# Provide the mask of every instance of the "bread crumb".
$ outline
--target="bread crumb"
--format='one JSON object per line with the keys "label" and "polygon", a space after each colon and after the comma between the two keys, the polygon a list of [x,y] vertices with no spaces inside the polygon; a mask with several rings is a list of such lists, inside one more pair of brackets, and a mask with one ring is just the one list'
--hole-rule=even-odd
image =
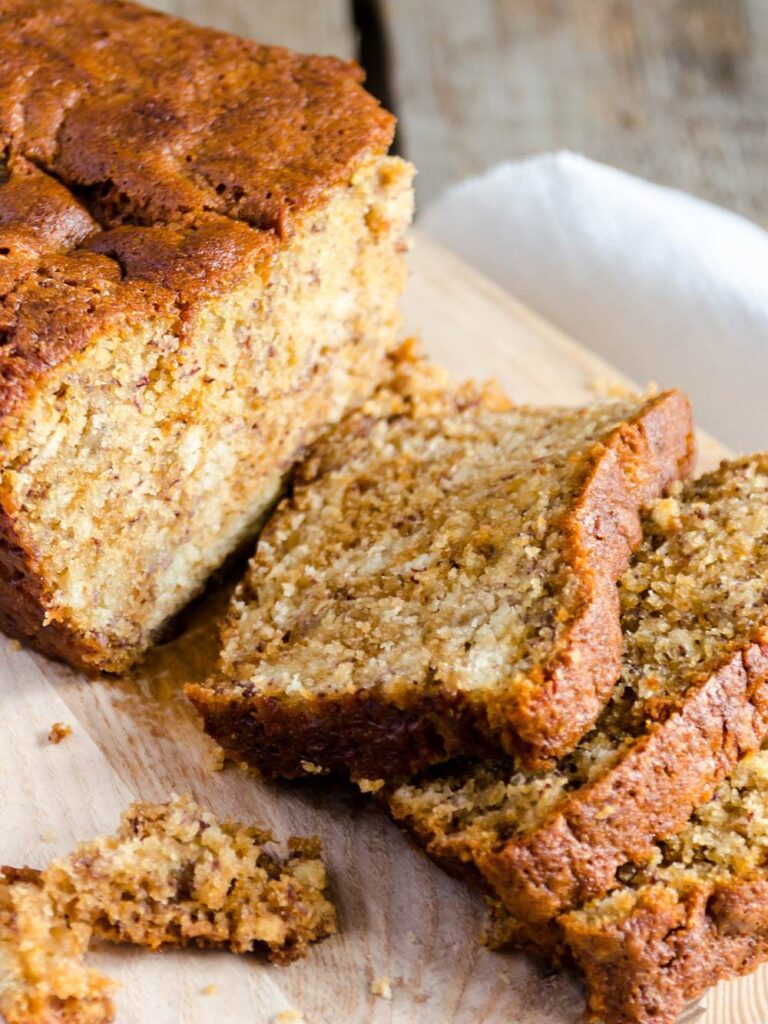
{"label": "bread crumb", "polygon": [[272,1018],[272,1024],[305,1024],[305,1019],[302,1011],[292,1008],[280,1012]]}
{"label": "bread crumb", "polygon": [[212,996],[217,994],[217,986],[214,984],[207,984],[202,990],[202,994],[205,996]]}
{"label": "bread crumb", "polygon": [[71,735],[72,731],[72,727],[60,722],[55,722],[51,727],[48,736],[48,741],[53,744],[58,744],[64,739]]}
{"label": "bread crumb", "polygon": [[21,651],[22,647],[21,641],[16,638],[12,638],[10,642],[11,642],[11,646],[14,651]]}
{"label": "bread crumb", "polygon": [[217,746],[208,752],[208,767],[211,772],[218,772],[223,770],[226,762],[226,756],[224,750],[220,747]]}
{"label": "bread crumb", "polygon": [[373,995],[384,999],[391,1000],[392,998],[392,991],[390,979],[386,977],[375,978],[371,985],[370,990]]}
{"label": "bread crumb", "polygon": [[320,766],[308,760],[303,760],[301,763],[301,768],[306,774],[313,775],[324,774],[324,769]]}
{"label": "bread crumb", "polygon": [[378,792],[385,784],[383,779],[369,779],[363,778],[356,781],[361,793],[371,793]]}
{"label": "bread crumb", "polygon": [[655,501],[651,507],[651,516],[655,524],[665,532],[669,532],[680,528],[681,524],[681,509],[678,500],[674,497],[668,497]]}

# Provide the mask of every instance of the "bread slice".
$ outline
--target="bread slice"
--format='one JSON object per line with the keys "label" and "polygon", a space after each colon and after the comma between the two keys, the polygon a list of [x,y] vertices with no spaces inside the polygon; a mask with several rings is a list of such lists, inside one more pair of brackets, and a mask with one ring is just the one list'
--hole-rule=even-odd
{"label": "bread slice", "polygon": [[411,167],[386,155],[394,122],[361,87],[359,68],[332,58],[306,57],[195,26],[131,4],[78,0],[10,0],[0,16],[0,418],[0,628],[82,668],[122,671],[139,656],[230,553],[253,535],[297,455],[325,426],[365,399],[382,377],[399,328],[397,300],[405,281],[403,234],[412,210]]}
{"label": "bread slice", "polygon": [[7,1024],[107,1024],[115,1018],[110,994],[114,986],[108,979],[83,964],[91,934],[90,926],[78,923],[71,924],[59,915],[37,872],[4,870],[0,878],[0,1013]]}
{"label": "bread slice", "polygon": [[681,830],[696,805],[706,800],[744,754],[757,750],[768,728],[768,455],[757,455],[727,464],[654,504],[645,521],[646,539],[620,584],[625,651],[623,675],[594,729],[551,772],[524,772],[503,761],[472,763],[454,772],[433,773],[391,790],[387,796],[394,818],[411,828],[432,855],[454,869],[480,878],[512,912],[527,940],[555,947],[560,937],[547,926],[559,915],[617,887],[626,864],[643,864],[655,855],[657,841]]}
{"label": "bread slice", "polygon": [[674,839],[658,845],[652,863],[641,869],[626,868],[622,887],[607,896],[563,916],[560,923],[571,953],[587,979],[589,1019],[607,1024],[674,1024],[687,1001],[697,998],[718,981],[748,973],[768,959],[768,752],[762,751],[745,759],[709,802],[696,810],[682,831]]}
{"label": "bread slice", "polygon": [[220,822],[188,797],[176,797],[163,804],[138,803],[125,810],[117,834],[83,843],[68,857],[53,862],[43,874],[44,885],[58,913],[71,923],[90,926],[98,938],[155,948],[190,945],[224,948],[236,953],[265,951],[270,960],[284,963],[306,954],[309,944],[336,932],[336,914],[328,895],[326,872],[318,839],[289,839],[287,857],[281,860],[263,848],[273,840],[269,832],[230,821]]}
{"label": "bread slice", "polygon": [[207,729],[229,754],[271,776],[346,770],[358,776],[402,774],[462,751],[502,747],[534,763],[570,748],[594,721],[620,671],[620,630],[615,582],[640,538],[638,508],[691,467],[693,447],[689,402],[678,392],[579,409],[511,407],[492,390],[452,389],[427,366],[409,362],[405,354],[394,379],[367,408],[351,414],[314,447],[292,481],[292,492],[269,521],[223,628],[219,675],[207,684],[186,690],[204,718]]}

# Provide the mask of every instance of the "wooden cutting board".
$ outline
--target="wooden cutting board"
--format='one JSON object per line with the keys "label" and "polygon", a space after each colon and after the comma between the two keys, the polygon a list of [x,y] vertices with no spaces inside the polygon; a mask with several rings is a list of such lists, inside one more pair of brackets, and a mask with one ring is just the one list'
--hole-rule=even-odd
{"label": "wooden cutting board", "polygon": [[[584,1003],[577,981],[566,976],[546,976],[523,955],[489,953],[475,941],[483,916],[479,898],[429,864],[384,816],[347,791],[297,785],[266,786],[231,768],[215,772],[215,746],[203,735],[180,693],[181,680],[205,677],[216,653],[212,620],[225,595],[216,595],[194,615],[181,638],[156,650],[131,679],[91,681],[0,639],[0,863],[42,865],[52,856],[67,852],[76,841],[115,828],[121,809],[132,799],[163,799],[175,792],[189,792],[216,812],[267,824],[280,839],[292,834],[320,834],[325,841],[341,920],[341,934],[315,947],[307,960],[282,969],[254,958],[196,951],[156,954],[114,947],[96,952],[94,963],[123,983],[117,998],[118,1022],[132,1024],[267,1024],[284,1010],[298,1009],[311,1024],[577,1024]],[[538,403],[590,401],[623,382],[617,373],[444,251],[417,237],[412,255],[413,275],[407,299],[408,328],[421,333],[430,352],[459,376],[497,377],[515,400]],[[768,1015],[768,971],[707,995],[701,1023],[760,1024]],[[72,725],[73,734],[56,746],[46,741],[54,721]],[[725,450],[704,438],[701,462],[711,466]],[[392,1000],[371,995],[371,984],[382,977],[391,981]]]}

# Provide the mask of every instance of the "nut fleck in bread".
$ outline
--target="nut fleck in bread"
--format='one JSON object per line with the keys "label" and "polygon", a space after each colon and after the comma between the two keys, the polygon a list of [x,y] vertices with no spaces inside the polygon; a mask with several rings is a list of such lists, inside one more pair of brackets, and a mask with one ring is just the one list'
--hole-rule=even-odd
{"label": "nut fleck in bread", "polygon": [[293,480],[292,494],[271,517],[223,628],[219,675],[206,686],[187,687],[210,732],[228,753],[270,775],[297,775],[307,771],[348,771],[360,777],[408,772],[464,750],[500,745],[534,763],[570,748],[593,723],[620,671],[621,638],[615,581],[641,537],[638,508],[689,469],[693,454],[688,401],[678,392],[579,409],[512,408],[491,391],[452,390],[427,367],[402,360],[395,381],[367,407],[353,413],[315,446]]}
{"label": "nut fleck in bread", "polygon": [[367,397],[381,378],[400,323],[395,305],[405,280],[403,233],[412,211],[411,168],[386,154],[394,122],[361,87],[359,68],[332,58],[301,56],[188,24],[131,4],[76,0],[8,0],[0,15],[0,628],[78,666],[121,671],[137,658],[232,550],[253,534],[294,459],[324,426]]}
{"label": "nut fleck in bread", "polygon": [[571,953],[585,974],[588,988],[589,1019],[607,1024],[673,1024],[687,1001],[696,998],[719,980],[748,973],[768,958],[768,752],[762,751],[743,760],[728,781],[721,784],[712,800],[697,809],[679,836],[657,847],[653,861],[643,869],[625,868],[625,884],[611,894],[563,916],[560,922]]}
{"label": "nut fleck in bread", "polygon": [[80,923],[70,923],[58,913],[37,872],[5,869],[0,881],[0,1013],[8,1024],[108,1024],[114,1017],[110,993],[113,987],[111,982],[83,963],[91,935],[90,927]]}
{"label": "nut fleck in bread", "polygon": [[519,921],[521,935],[541,946],[558,945],[559,932],[547,926],[558,914],[600,896],[618,884],[620,868],[627,863],[642,864],[654,855],[656,841],[681,829],[696,805],[707,799],[741,756],[758,748],[768,728],[768,454],[729,463],[654,504],[646,520],[646,538],[620,585],[625,646],[623,675],[597,725],[551,772],[525,773],[506,763],[488,761],[422,778],[394,789],[387,797],[394,817],[414,830],[431,854],[454,870],[481,876]]}
{"label": "nut fleck in bread", "polygon": [[69,857],[53,862],[43,874],[44,884],[57,909],[68,921],[89,924],[99,938],[157,948],[172,945],[216,946],[241,954],[264,948],[272,961],[285,962],[305,954],[310,943],[336,932],[336,913],[328,898],[326,874],[318,839],[290,839],[287,857],[283,862],[263,850],[272,839],[268,832],[227,821],[221,823],[187,797],[177,797],[165,804],[134,804],[124,813],[118,833],[81,844]]}

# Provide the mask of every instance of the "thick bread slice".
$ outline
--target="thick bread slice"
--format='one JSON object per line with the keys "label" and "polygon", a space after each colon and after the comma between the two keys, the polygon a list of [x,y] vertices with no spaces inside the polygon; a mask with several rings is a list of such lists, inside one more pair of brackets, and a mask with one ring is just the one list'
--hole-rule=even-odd
{"label": "thick bread slice", "polygon": [[294,480],[292,493],[269,521],[225,622],[219,674],[207,686],[187,688],[209,731],[231,755],[271,776],[346,770],[357,776],[389,777],[444,760],[457,752],[503,748],[534,765],[567,751],[594,722],[620,672],[619,610],[615,582],[641,538],[639,508],[690,469],[694,451],[689,402],[678,391],[580,409],[513,408],[488,391],[452,390],[427,367],[404,361],[394,382],[313,447]]}
{"label": "thick bread slice", "polygon": [[682,489],[679,496],[658,500],[646,520],[646,539],[620,585],[625,649],[624,675],[593,731],[550,772],[521,772],[508,763],[488,761],[421,778],[388,792],[392,815],[413,830],[431,854],[452,868],[479,876],[513,913],[526,937],[537,934],[543,945],[558,943],[547,926],[559,914],[607,892],[619,883],[622,866],[647,862],[654,854],[656,841],[681,829],[695,806],[705,800],[744,754],[758,749],[768,727],[768,455],[758,455],[727,464]]}
{"label": "thick bread slice", "polygon": [[658,845],[655,862],[642,871],[628,872],[625,885],[608,896],[563,916],[560,922],[571,955],[586,975],[590,1020],[614,1024],[674,1024],[687,1001],[696,998],[717,981],[748,973],[768,958],[768,754],[764,751],[745,759],[711,802],[697,809],[681,834],[673,842]]}

